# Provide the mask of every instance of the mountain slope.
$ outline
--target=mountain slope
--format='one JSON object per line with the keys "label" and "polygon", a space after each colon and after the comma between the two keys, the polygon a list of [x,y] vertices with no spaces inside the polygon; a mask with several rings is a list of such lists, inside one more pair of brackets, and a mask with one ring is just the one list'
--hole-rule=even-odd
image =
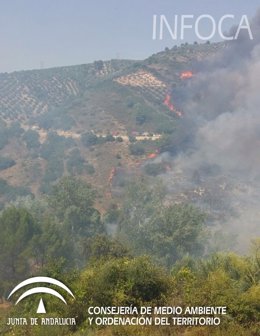
{"label": "mountain slope", "polygon": [[6,183],[2,197],[2,202],[15,198],[15,193],[23,195],[29,193],[49,192],[52,184],[64,174],[80,175],[93,184],[100,193],[101,201],[111,198],[111,182],[115,174],[122,169],[134,169],[148,158],[156,155],[167,142],[167,137],[180,129],[183,112],[174,105],[171,95],[172,89],[185,85],[185,81],[191,78],[198,62],[209,57],[224,46],[220,44],[195,45],[176,47],[154,55],[143,61],[113,60],[105,62],[99,61],[90,64],[41,70],[23,71],[0,75],[0,158],[4,163],[0,168],[0,182]]}

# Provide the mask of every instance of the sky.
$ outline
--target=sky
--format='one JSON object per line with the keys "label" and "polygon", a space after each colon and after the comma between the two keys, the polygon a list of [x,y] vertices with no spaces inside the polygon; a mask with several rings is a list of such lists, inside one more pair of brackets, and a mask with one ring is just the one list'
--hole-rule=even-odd
{"label": "sky", "polygon": [[[204,14],[211,15],[217,23],[220,17],[227,14],[231,14],[235,16],[234,20],[228,20],[225,29],[229,29],[233,24],[238,24],[243,14],[252,17],[260,6],[260,0],[217,0],[108,0],[0,0],[0,72],[9,72],[21,70],[34,69],[88,63],[101,59],[106,60],[118,58],[129,59],[143,59],[168,47],[185,42],[191,43],[197,39],[194,33],[194,29],[188,29],[183,40],[173,40],[165,30],[162,40],[152,39],[153,25],[153,15],[165,15],[168,22],[173,24],[176,14],[179,20],[181,15],[194,15],[193,27],[197,16]],[[202,31],[207,29],[207,20],[201,20],[201,27]],[[212,41],[221,39],[215,34]]]}

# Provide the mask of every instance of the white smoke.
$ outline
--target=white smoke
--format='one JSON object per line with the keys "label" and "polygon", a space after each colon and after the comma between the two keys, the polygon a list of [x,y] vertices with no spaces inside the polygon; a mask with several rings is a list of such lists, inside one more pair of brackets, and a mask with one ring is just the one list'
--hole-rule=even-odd
{"label": "white smoke", "polygon": [[[260,227],[259,223],[260,207],[260,10],[251,23],[254,36],[253,42],[244,36],[223,49],[217,56],[204,66],[200,64],[200,71],[186,88],[187,92],[184,108],[188,126],[192,122],[196,127],[194,138],[193,149],[188,152],[180,154],[173,161],[173,172],[164,176],[171,192],[181,194],[191,190],[200,197],[199,205],[208,209],[206,205],[212,197],[216,199],[216,203],[222,201],[227,203],[227,209],[223,209],[223,203],[219,207],[211,201],[211,211],[214,212],[217,208],[219,213],[215,220],[215,224],[226,230],[237,234],[240,250],[245,250],[250,239],[260,234]],[[182,182],[175,175],[180,170]],[[221,217],[221,208],[224,212]]]}

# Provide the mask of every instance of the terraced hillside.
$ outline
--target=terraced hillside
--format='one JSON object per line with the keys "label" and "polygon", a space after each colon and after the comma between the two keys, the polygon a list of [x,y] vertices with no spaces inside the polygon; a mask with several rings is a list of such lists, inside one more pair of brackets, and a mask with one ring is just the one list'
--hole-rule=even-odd
{"label": "terraced hillside", "polygon": [[165,83],[157,78],[151,73],[147,71],[142,70],[138,70],[138,71],[127,75],[115,78],[114,81],[115,81],[120,84],[125,86],[129,86],[137,89],[143,94],[145,94],[161,101],[164,97],[167,91],[167,87]]}
{"label": "terraced hillside", "polygon": [[199,45],[194,44],[168,49],[143,61],[113,60],[105,62],[99,61],[84,65],[0,74],[0,183],[2,192],[0,202],[2,207],[4,202],[26,194],[48,193],[52,185],[64,174],[81,175],[98,189],[100,196],[99,203],[105,208],[110,201],[114,175],[125,170],[134,170],[147,160],[156,157],[161,150],[165,150],[169,141],[174,141],[177,149],[185,134],[181,130],[182,113],[176,109],[171,96],[172,87],[180,87],[187,78],[192,78],[192,72],[196,70],[198,62],[216,53],[223,44]]}
{"label": "terraced hillside", "polygon": [[77,97],[85,91],[88,84],[99,78],[104,78],[127,66],[131,62],[125,61],[112,61],[106,62],[98,61],[93,64],[58,68],[43,70],[38,70],[18,72],[7,74],[0,74],[0,114],[3,119],[7,121],[25,121],[35,116],[37,116],[66,103],[75,97]]}

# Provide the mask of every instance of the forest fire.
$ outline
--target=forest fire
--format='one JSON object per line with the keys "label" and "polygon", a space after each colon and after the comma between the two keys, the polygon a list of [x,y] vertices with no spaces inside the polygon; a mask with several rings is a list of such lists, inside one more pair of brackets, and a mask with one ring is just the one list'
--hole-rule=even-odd
{"label": "forest fire", "polygon": [[192,71],[185,71],[180,74],[180,79],[189,79],[193,77],[193,75]]}
{"label": "forest fire", "polygon": [[171,102],[171,98],[170,94],[166,94],[163,104],[167,106],[168,107],[170,111],[174,112],[178,117],[181,117],[182,115],[182,113],[176,109],[174,105]]}
{"label": "forest fire", "polygon": [[169,108],[169,110],[174,112],[175,111],[175,107],[174,106],[171,102],[171,98],[169,94],[166,94],[165,98],[163,103]]}
{"label": "forest fire", "polygon": [[147,158],[149,159],[153,159],[157,157],[157,153],[150,153],[152,154],[148,154]]}
{"label": "forest fire", "polygon": [[153,159],[157,157],[160,153],[159,149],[156,149],[155,151],[147,155],[148,160],[149,159]]}
{"label": "forest fire", "polygon": [[117,168],[113,167],[110,173],[109,178],[108,180],[110,185],[111,185],[113,179],[116,173],[116,169]]}

